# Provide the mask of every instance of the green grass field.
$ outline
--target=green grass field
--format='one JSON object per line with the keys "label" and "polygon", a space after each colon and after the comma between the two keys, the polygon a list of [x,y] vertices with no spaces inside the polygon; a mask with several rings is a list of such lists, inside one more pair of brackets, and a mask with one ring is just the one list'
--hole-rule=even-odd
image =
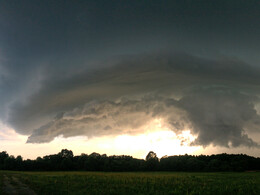
{"label": "green grass field", "polygon": [[33,190],[38,194],[133,194],[131,195],[140,194],[217,194],[260,194],[260,172],[244,173],[176,173],[166,172],[116,173],[92,172],[17,172],[1,171],[0,174],[0,194],[5,194],[4,178],[8,177],[13,178],[17,178],[24,184]]}

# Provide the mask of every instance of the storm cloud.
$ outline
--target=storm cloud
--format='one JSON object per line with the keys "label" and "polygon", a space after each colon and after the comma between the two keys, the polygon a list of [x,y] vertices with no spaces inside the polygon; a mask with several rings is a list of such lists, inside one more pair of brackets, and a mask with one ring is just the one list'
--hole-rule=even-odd
{"label": "storm cloud", "polygon": [[82,135],[93,137],[107,135],[134,134],[142,133],[145,126],[155,119],[162,119],[164,125],[176,133],[189,129],[198,138],[191,144],[206,146],[210,145],[230,147],[246,146],[251,147],[259,147],[259,144],[249,137],[248,133],[253,132],[260,133],[260,115],[256,108],[259,103],[260,87],[260,70],[238,59],[225,57],[219,58],[206,58],[184,53],[155,53],[149,54],[126,56],[105,62],[110,65],[95,71],[86,71],[66,77],[51,77],[41,82],[41,87],[28,97],[27,101],[14,101],[9,108],[8,122],[18,133],[29,135],[27,143],[38,143],[49,142],[58,136],[68,137]]}

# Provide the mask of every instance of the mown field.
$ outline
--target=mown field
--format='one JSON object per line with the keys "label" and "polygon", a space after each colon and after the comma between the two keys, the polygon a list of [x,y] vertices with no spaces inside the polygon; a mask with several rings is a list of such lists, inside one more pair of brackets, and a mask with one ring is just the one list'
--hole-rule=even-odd
{"label": "mown field", "polygon": [[[216,194],[260,194],[260,172],[234,173],[182,173],[160,172],[122,173],[87,172],[20,172],[0,171],[0,194],[7,194],[4,178],[14,178],[27,186],[37,194],[133,194],[131,195],[140,194]],[[15,186],[15,181],[11,184]]]}

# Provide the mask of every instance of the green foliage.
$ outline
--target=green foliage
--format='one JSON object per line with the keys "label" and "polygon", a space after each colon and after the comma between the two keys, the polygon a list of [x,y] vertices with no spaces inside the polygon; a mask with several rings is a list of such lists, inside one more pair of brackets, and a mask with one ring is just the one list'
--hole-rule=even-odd
{"label": "green foliage", "polygon": [[0,194],[3,194],[3,190],[4,192],[3,188],[4,184],[3,179],[3,175],[1,171],[0,173]]}
{"label": "green foliage", "polygon": [[178,194],[224,194],[235,195],[250,194],[260,194],[260,172],[244,173],[181,173],[159,172],[118,173],[100,172],[0,172],[0,174],[12,175],[18,178],[32,189],[39,194]]}

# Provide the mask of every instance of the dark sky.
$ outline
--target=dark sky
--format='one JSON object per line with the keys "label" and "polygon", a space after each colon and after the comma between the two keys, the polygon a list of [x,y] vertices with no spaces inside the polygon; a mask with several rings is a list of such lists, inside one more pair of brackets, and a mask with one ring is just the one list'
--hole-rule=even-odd
{"label": "dark sky", "polygon": [[205,1],[200,0],[160,1],[150,0],[112,1],[36,1],[0,0],[0,118],[2,122],[13,128],[19,133],[28,136],[28,142],[35,143],[50,142],[57,136],[70,137],[80,135],[91,137],[106,135],[117,135],[128,132],[135,132],[155,118],[162,118],[166,126],[177,133],[189,129],[198,138],[191,144],[206,146],[211,145],[229,147],[259,147],[260,119],[259,115],[260,75],[260,1],[254,0]]}
{"label": "dark sky", "polygon": [[259,1],[242,1],[238,0],[234,1],[146,1],[100,1],[95,1],[1,1],[1,41],[2,53],[8,57],[29,61],[44,59],[61,61],[61,59],[69,59],[73,58],[77,59],[82,63],[84,55],[86,60],[99,58],[105,56],[134,53],[147,52],[155,50],[172,48],[178,50],[198,50],[203,53],[212,52],[228,52],[234,55],[238,52],[257,58],[256,53],[259,49],[259,19],[260,15],[259,11],[260,5]]}

